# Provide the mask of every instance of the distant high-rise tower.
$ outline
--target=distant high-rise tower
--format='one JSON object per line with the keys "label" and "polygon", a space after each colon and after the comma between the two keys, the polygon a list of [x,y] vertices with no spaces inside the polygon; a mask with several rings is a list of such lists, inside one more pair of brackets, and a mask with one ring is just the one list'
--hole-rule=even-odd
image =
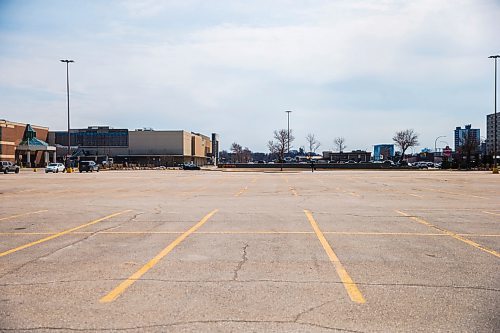
{"label": "distant high-rise tower", "polygon": [[[487,123],[486,130],[487,134],[486,139],[486,154],[491,155],[493,154],[494,146],[494,119],[495,113],[487,115]],[[497,130],[496,134],[497,142],[497,150],[499,150],[500,140],[500,126],[497,125]],[[497,119],[497,124],[500,124],[500,113],[496,113]]]}
{"label": "distant high-rise tower", "polygon": [[464,144],[464,140],[467,138],[473,138],[476,140],[479,150],[480,140],[480,129],[472,129],[470,123],[469,125],[465,125],[465,128],[457,127],[456,128],[454,132],[454,137],[455,151],[458,151],[460,147]]}

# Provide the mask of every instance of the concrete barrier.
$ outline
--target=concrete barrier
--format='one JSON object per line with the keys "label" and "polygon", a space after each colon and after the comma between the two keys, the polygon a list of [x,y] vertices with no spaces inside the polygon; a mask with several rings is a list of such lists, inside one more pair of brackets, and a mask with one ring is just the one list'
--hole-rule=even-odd
{"label": "concrete barrier", "polygon": [[[282,167],[288,169],[296,169],[311,170],[311,164],[287,163],[264,164],[256,163],[258,164],[235,163],[226,163],[224,164],[219,164],[217,168],[240,168],[263,169],[281,169]],[[405,169],[381,163],[374,163],[338,164],[318,163],[314,165],[316,170],[327,169]]]}

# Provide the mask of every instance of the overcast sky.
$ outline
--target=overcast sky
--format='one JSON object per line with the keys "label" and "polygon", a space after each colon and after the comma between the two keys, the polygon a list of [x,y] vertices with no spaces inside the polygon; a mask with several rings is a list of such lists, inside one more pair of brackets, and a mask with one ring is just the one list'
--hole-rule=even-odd
{"label": "overcast sky", "polygon": [[71,107],[71,127],[76,128],[100,125],[131,129],[149,127],[159,130],[182,129],[209,134],[215,131],[221,135],[223,150],[235,141],[255,151],[265,151],[274,130],[287,127],[286,110],[291,110],[290,125],[296,138],[294,148],[306,145],[305,136],[313,132],[322,143],[319,151],[332,149],[334,137],[345,136],[348,149],[371,149],[374,144],[391,142],[395,131],[411,127],[420,134],[420,148],[433,147],[436,136],[447,135],[438,141],[438,147],[453,143],[453,128],[470,123],[485,136],[486,114],[493,112],[494,64],[489,55],[500,53],[500,0],[331,0],[261,1],[209,0],[51,1],[18,1],[0,0],[0,119],[44,125],[53,130],[66,130],[66,67],[59,59],[72,59],[76,62],[70,65]]}

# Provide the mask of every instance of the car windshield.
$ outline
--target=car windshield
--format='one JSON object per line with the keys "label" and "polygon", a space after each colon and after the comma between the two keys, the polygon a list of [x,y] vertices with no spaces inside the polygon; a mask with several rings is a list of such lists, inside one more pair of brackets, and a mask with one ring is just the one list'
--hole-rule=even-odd
{"label": "car windshield", "polygon": [[58,165],[57,163],[51,163],[47,166],[52,167],[54,167]]}

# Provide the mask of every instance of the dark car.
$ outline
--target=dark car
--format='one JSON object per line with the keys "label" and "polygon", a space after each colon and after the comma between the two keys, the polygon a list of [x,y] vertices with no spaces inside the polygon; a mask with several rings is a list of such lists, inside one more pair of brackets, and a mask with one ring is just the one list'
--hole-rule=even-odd
{"label": "dark car", "polygon": [[19,173],[20,168],[16,165],[13,163],[9,161],[0,161],[0,172],[2,172],[6,174],[9,172]]}
{"label": "dark car", "polygon": [[87,172],[91,172],[95,171],[99,172],[99,166],[93,161],[81,161],[78,168],[80,173],[84,171]]}
{"label": "dark car", "polygon": [[200,167],[192,163],[185,163],[187,164],[182,164],[181,167],[183,170],[200,170]]}

